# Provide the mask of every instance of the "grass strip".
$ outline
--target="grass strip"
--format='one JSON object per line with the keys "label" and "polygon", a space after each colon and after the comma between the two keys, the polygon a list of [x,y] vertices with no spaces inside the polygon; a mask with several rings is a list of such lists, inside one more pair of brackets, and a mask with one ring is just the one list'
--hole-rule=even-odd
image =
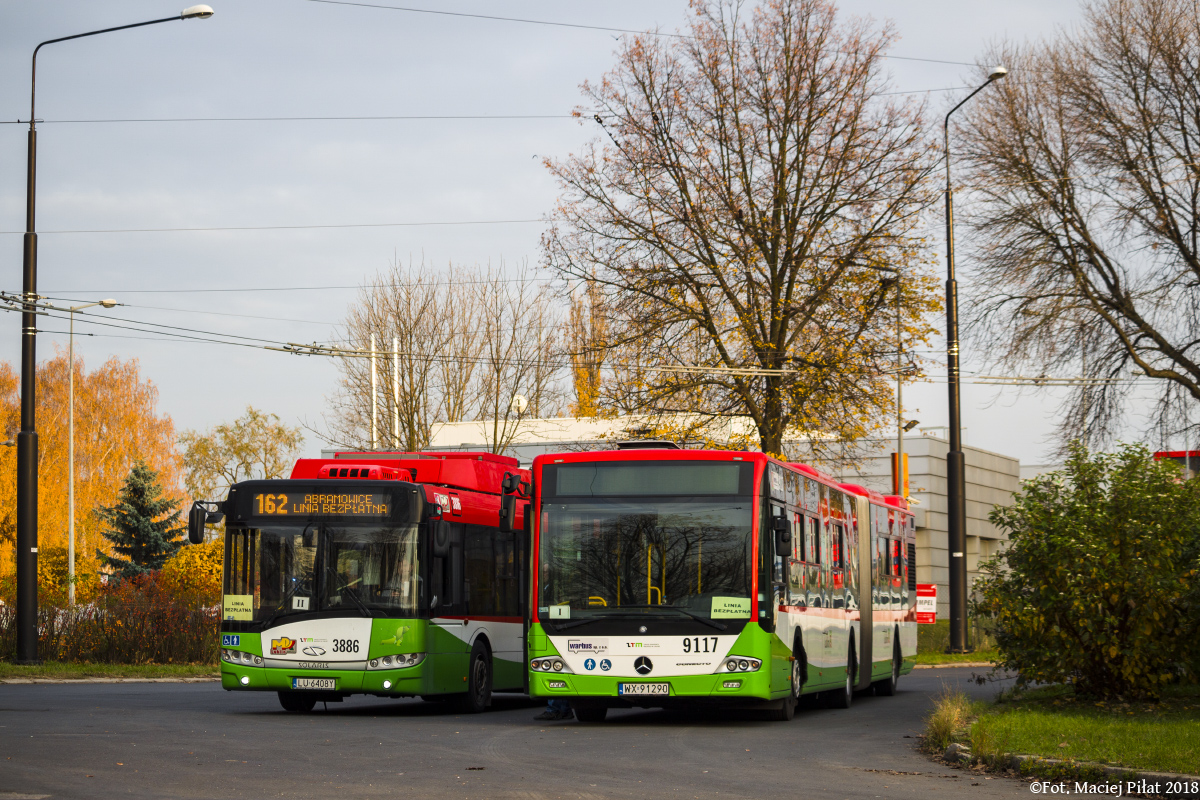
{"label": "grass strip", "polygon": [[[1129,769],[1200,775],[1200,686],[1168,686],[1159,702],[1116,701],[1105,702],[1076,697],[1070,687],[1052,686],[1003,695],[994,703],[972,702],[962,691],[945,690],[926,719],[923,749],[938,756],[953,742],[969,747],[972,760],[1003,769],[1009,754],[1031,755],[1063,762],[1045,765],[1046,777],[1091,777],[1096,770],[1087,764],[1102,764]],[[1032,774],[1043,773],[1038,764],[1031,765]]]}
{"label": "grass strip", "polygon": [[26,679],[53,679],[64,680],[90,678],[190,678],[219,676],[219,666],[204,664],[156,664],[134,665],[98,663],[77,663],[49,662],[33,666],[14,665],[8,662],[0,662],[0,680],[19,678]]}
{"label": "grass strip", "polygon": [[1129,768],[1200,775],[1200,686],[1176,686],[1167,688],[1159,702],[1099,702],[1076,697],[1068,687],[1046,687],[1014,695],[984,709],[971,726],[969,737],[974,755],[1004,752],[1114,765]]}
{"label": "grass strip", "polygon": [[995,663],[999,658],[998,650],[979,650],[968,653],[947,653],[935,651],[918,652],[915,664],[928,665],[963,663],[988,662]]}

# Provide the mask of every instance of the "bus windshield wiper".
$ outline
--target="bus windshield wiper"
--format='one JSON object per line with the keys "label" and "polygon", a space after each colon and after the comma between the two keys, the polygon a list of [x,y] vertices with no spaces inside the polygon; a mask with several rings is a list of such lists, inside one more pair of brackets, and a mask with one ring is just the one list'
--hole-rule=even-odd
{"label": "bus windshield wiper", "polygon": [[352,591],[349,582],[344,579],[339,573],[335,572],[334,575],[341,584],[339,591],[342,596],[348,596],[358,607],[365,616],[374,618],[375,614],[356,593]]}
{"label": "bus windshield wiper", "polygon": [[668,610],[677,612],[719,630],[724,630],[728,627],[722,623],[716,622],[681,608],[670,606],[644,605],[635,605],[633,606],[622,606],[612,611],[607,611],[598,616],[574,620],[557,626],[558,630],[564,630],[600,620],[626,617],[639,617],[644,615],[633,613],[619,613],[624,609],[635,609]]}
{"label": "bus windshield wiper", "polygon": [[687,616],[697,621],[710,626],[718,630],[724,630],[728,627],[725,624],[714,621],[682,608],[676,606],[660,605],[652,605],[621,606],[624,608],[634,608],[654,610],[670,610]]}

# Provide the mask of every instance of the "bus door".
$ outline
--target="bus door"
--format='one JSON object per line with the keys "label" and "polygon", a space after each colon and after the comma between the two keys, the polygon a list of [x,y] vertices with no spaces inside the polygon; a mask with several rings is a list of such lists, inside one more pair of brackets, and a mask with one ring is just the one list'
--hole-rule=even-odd
{"label": "bus door", "polygon": [[439,518],[429,521],[430,556],[429,563],[430,608],[429,615],[432,621],[427,639],[428,657],[433,663],[430,672],[441,684],[430,688],[432,693],[461,692],[462,676],[466,675],[469,654],[464,641],[453,634],[465,627],[466,605],[464,562],[465,525]]}

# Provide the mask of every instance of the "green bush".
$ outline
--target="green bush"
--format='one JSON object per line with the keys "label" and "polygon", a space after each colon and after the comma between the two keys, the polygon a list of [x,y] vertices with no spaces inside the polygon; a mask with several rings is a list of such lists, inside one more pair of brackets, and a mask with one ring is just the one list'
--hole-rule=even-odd
{"label": "green bush", "polygon": [[1144,446],[1123,446],[1116,454],[1091,454],[1076,445],[1063,471],[1027,480],[1011,507],[993,509],[990,519],[1009,533],[1010,548],[980,568],[983,575],[975,584],[975,613],[988,619],[1001,656],[1000,666],[1017,672],[1021,683],[1070,683],[1080,695],[1153,697],[1171,680],[1196,681],[1200,650],[1200,598],[1196,578],[1200,573],[1200,480],[1184,481],[1173,462],[1157,462]]}

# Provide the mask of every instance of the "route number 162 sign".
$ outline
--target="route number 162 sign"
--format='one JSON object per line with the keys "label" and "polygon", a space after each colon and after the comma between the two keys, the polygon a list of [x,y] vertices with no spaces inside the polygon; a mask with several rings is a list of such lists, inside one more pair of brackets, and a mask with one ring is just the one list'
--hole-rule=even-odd
{"label": "route number 162 sign", "polygon": [[927,624],[937,623],[937,584],[917,584],[916,614],[918,623]]}

